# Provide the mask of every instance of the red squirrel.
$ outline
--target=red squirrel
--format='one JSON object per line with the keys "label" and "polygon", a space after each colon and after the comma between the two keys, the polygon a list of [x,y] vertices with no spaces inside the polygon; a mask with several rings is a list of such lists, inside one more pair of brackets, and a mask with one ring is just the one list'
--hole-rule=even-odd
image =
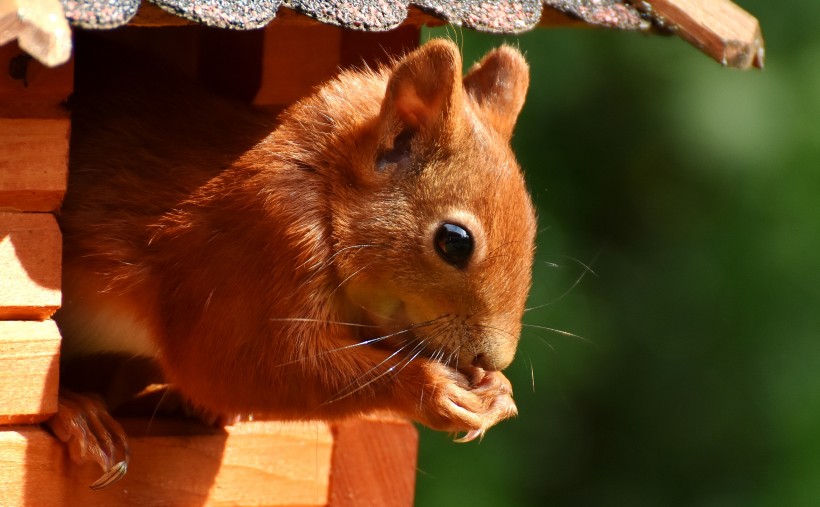
{"label": "red squirrel", "polygon": [[[345,71],[274,118],[195,92],[165,99],[162,93],[123,103],[97,95],[75,108],[68,194],[59,217],[64,236],[64,305],[57,315],[67,359],[107,352],[153,357],[167,382],[191,405],[211,414],[290,419],[330,419],[378,410],[390,411],[438,430],[465,433],[464,442],[481,436],[489,427],[517,413],[510,383],[501,372],[514,358],[531,277],[536,223],[533,205],[509,142],[529,84],[528,67],[519,51],[507,45],[491,51],[462,78],[460,50],[450,41],[433,40],[382,69]],[[125,473],[127,458],[117,464],[114,454],[127,454],[126,437],[102,407],[63,391],[59,413],[49,423],[78,461],[97,460],[109,474],[105,485]],[[82,425],[102,427],[103,438],[89,438]]]}

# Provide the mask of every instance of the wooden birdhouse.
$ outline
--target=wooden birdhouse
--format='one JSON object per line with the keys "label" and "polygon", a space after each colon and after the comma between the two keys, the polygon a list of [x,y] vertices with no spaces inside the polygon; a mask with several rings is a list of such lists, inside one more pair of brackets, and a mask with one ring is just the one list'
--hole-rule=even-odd
{"label": "wooden birdhouse", "polygon": [[[56,411],[59,382],[60,333],[50,318],[61,305],[61,234],[55,218],[66,190],[71,124],[70,110],[65,104],[86,68],[81,65],[89,44],[103,44],[106,38],[150,50],[184,73],[217,92],[277,112],[347,67],[380,64],[419,45],[422,26],[448,23],[491,33],[518,33],[538,27],[583,26],[678,35],[726,67],[763,67],[763,42],[756,19],[727,0],[507,0],[491,2],[428,0],[389,2],[374,0],[329,1],[227,0],[113,0],[0,0],[0,327],[0,504],[5,505],[400,505],[413,505],[417,434],[410,422],[380,416],[335,423],[247,422],[216,430],[178,420],[124,419],[132,439],[132,463],[127,477],[109,488],[92,492],[88,487],[100,473],[92,464],[81,468],[71,463],[62,445],[39,425]],[[86,39],[84,31],[104,32],[105,38]]]}

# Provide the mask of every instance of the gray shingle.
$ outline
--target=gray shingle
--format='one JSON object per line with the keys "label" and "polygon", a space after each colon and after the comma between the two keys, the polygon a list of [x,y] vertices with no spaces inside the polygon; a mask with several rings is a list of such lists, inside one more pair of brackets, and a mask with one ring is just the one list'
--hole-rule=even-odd
{"label": "gray shingle", "polygon": [[[236,29],[253,29],[261,27],[273,20],[281,6],[289,8],[323,22],[351,29],[370,31],[381,31],[395,28],[406,19],[410,4],[449,23],[487,32],[502,33],[516,33],[532,29],[540,19],[543,5],[547,5],[590,24],[632,30],[649,28],[649,24],[643,21],[637,10],[620,0],[352,0],[149,0],[164,10],[189,20],[209,26]],[[126,24],[137,12],[141,0],[61,0],[67,17],[72,24],[87,28],[112,28]]]}

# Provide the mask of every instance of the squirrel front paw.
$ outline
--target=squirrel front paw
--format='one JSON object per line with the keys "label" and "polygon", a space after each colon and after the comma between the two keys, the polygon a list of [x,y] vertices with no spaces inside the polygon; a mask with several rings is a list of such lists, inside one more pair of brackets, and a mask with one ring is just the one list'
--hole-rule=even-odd
{"label": "squirrel front paw", "polygon": [[487,429],[501,421],[517,415],[517,408],[513,400],[511,383],[501,372],[495,371],[489,372],[476,367],[465,373],[436,362],[427,362],[423,369],[425,378],[420,397],[416,402],[419,412],[418,416],[421,422],[434,429],[455,432],[467,432],[455,442],[468,442],[483,436]]}
{"label": "squirrel front paw", "polygon": [[89,395],[84,395],[61,389],[59,396],[57,413],[45,422],[58,439],[65,443],[72,461],[78,464],[83,464],[90,461],[96,462],[103,469],[103,475],[89,487],[93,489],[102,489],[119,480],[126,474],[130,456],[127,439],[124,431],[117,421],[109,414],[107,409],[101,401]]}

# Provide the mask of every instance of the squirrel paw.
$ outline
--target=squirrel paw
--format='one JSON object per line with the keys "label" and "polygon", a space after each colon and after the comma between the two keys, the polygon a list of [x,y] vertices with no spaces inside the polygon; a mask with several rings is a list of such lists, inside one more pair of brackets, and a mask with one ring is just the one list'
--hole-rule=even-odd
{"label": "squirrel paw", "polygon": [[125,433],[117,421],[113,419],[102,402],[93,396],[79,394],[62,389],[59,396],[57,413],[45,422],[58,439],[66,444],[71,460],[78,464],[94,461],[103,469],[103,475],[89,487],[93,489],[102,489],[121,479],[126,473],[130,457],[130,453]]}
{"label": "squirrel paw", "polygon": [[487,429],[503,420],[517,415],[517,408],[513,400],[511,382],[499,371],[488,372],[476,367],[465,374],[438,363],[431,362],[426,370],[430,377],[425,385],[420,403],[422,422],[435,429],[467,433],[454,441],[459,442],[468,442],[483,436]]}

